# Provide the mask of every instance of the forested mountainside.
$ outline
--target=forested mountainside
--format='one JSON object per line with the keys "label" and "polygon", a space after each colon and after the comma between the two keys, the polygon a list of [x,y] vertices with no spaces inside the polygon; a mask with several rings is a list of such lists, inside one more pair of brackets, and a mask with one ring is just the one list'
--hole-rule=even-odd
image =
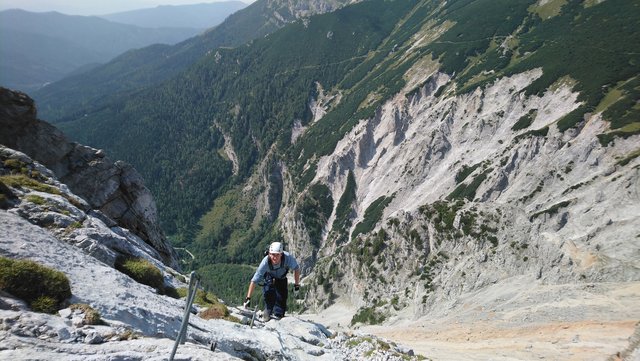
{"label": "forested mountainside", "polygon": [[4,86],[32,92],[52,82],[57,81],[75,72],[107,62],[127,50],[144,47],[157,43],[174,44],[196,35],[201,30],[193,29],[146,28],[108,21],[97,17],[67,15],[55,12],[37,13],[15,9],[0,12],[0,52],[2,59],[0,66],[0,82]]}
{"label": "forested mountainside", "polygon": [[343,0],[295,1],[264,0],[256,2],[226,18],[224,22],[204,33],[172,46],[164,45],[154,45],[125,53],[106,64],[86,72],[67,77],[32,94],[38,103],[40,114],[53,123],[64,121],[83,115],[92,109],[99,108],[107,104],[121,102],[141,89],[163,83],[188,67],[206,54],[219,47],[235,47],[264,36],[303,16],[332,11],[348,2]]}
{"label": "forested mountainside", "polygon": [[[214,289],[224,284],[222,277],[242,264],[254,264],[269,241],[284,240],[304,266],[311,306],[325,307],[341,296],[374,313],[412,306],[419,313],[457,295],[520,274],[550,283],[623,280],[638,281],[638,217],[639,51],[640,4],[619,0],[591,1],[506,1],[473,0],[445,1],[370,0],[322,15],[301,18],[278,31],[236,48],[215,48],[169,80],[83,110],[59,116],[59,126],[77,140],[106,150],[136,166],[156,196],[163,225],[178,247],[186,247],[197,256],[192,266],[206,276],[204,282]],[[232,300],[242,294],[218,292]],[[249,278],[241,272],[232,273],[244,281]],[[268,4],[260,1],[244,10]]]}

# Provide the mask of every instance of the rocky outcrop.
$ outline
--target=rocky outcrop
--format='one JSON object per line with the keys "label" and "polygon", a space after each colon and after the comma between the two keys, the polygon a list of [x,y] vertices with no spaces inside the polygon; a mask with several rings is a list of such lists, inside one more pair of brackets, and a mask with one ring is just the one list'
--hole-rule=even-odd
{"label": "rocky outcrop", "polygon": [[[589,282],[627,282],[640,280],[640,264],[633,254],[640,251],[637,240],[640,199],[638,195],[638,136],[620,139],[607,146],[600,145],[596,135],[607,131],[608,123],[598,114],[593,114],[575,128],[560,133],[555,123],[579,105],[578,94],[567,85],[559,84],[540,95],[527,95],[523,90],[542,74],[540,69],[505,78],[462,95],[438,94],[437,89],[448,85],[448,78],[435,73],[419,92],[390,99],[372,119],[364,120],[340,141],[333,153],[319,160],[315,181],[328,185],[334,199],[339,199],[344,189],[348,172],[353,172],[356,182],[355,216],[350,231],[367,218],[367,209],[381,197],[393,197],[373,231],[351,239],[350,243],[338,249],[327,241],[323,246],[332,256],[325,262],[320,261],[314,271],[318,279],[331,282],[331,287],[316,287],[311,300],[325,300],[341,296],[357,307],[372,307],[372,300],[396,300],[396,309],[387,305],[388,313],[410,305],[416,317],[444,308],[462,294],[473,292],[514,277],[527,276],[534,282],[555,284]],[[513,126],[524,116],[532,116],[531,123],[525,130]],[[289,233],[295,228],[289,219],[282,228]]]}
{"label": "rocky outcrop", "polygon": [[[72,294],[68,307],[53,315],[33,312],[27,303],[6,292],[0,284],[0,359],[24,360],[33,359],[79,360],[84,359],[103,360],[122,359],[133,360],[166,359],[171,353],[181,325],[186,300],[168,296],[151,287],[141,284],[114,268],[117,258],[122,255],[146,259],[160,271],[164,280],[164,288],[186,288],[185,278],[161,262],[159,252],[133,233],[119,225],[103,212],[94,209],[82,198],[77,196],[48,169],[21,152],[0,145],[0,257],[29,260],[63,273],[69,281]],[[250,327],[251,312],[231,307],[234,322],[218,319],[211,320],[199,317],[202,306],[196,304],[187,331],[187,345],[180,346],[175,359],[196,360],[212,359],[231,360],[243,359],[262,360],[330,360],[343,359],[364,360],[373,354],[387,360],[418,360],[410,349],[367,335],[336,333],[317,323],[291,315],[281,320],[264,323],[258,320]],[[87,312],[98,314],[102,322],[88,322]]]}
{"label": "rocky outcrop", "polygon": [[67,185],[72,192],[85,200],[89,208],[99,211],[122,227],[131,231],[155,249],[160,255],[164,263],[172,267],[178,267],[176,254],[159,226],[156,207],[150,192],[145,186],[141,177],[133,167],[121,161],[112,161],[101,151],[69,141],[62,132],[46,122],[37,119],[37,112],[33,100],[23,93],[0,88],[0,144],[24,153],[52,171],[60,182]]}
{"label": "rocky outcrop", "polygon": [[310,1],[290,0],[268,0],[266,3],[267,8],[272,9],[273,21],[279,21],[283,23],[291,21],[290,17],[293,19],[305,18],[313,15],[326,13],[334,11],[346,5],[359,2],[359,0],[314,0]]}

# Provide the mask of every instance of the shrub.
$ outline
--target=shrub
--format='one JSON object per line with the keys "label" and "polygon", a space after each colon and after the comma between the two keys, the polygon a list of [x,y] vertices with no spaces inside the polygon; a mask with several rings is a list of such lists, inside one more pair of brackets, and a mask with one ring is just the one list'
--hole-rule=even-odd
{"label": "shrub", "polygon": [[382,196],[377,199],[369,205],[365,212],[363,221],[357,224],[352,234],[352,238],[353,238],[360,234],[365,234],[371,231],[379,221],[383,214],[384,210],[388,204],[392,201],[395,196],[395,193],[390,196],[391,197]]}
{"label": "shrub", "polygon": [[23,175],[7,175],[0,177],[0,181],[9,186],[15,188],[27,188],[43,192],[60,195],[61,193],[58,189],[54,187]]}
{"label": "shrub", "polygon": [[347,241],[346,234],[352,223],[353,211],[352,209],[353,203],[356,199],[356,189],[357,187],[353,173],[350,169],[349,171],[345,188],[339,200],[335,213],[335,219],[332,228],[332,232],[334,232],[338,235],[337,238],[336,243],[341,243]]}
{"label": "shrub", "polygon": [[71,297],[71,291],[68,279],[64,273],[44,266],[32,261],[26,260],[16,260],[0,257],[0,289],[27,302],[35,312],[42,312],[53,313],[62,307],[64,302]]}
{"label": "shrub", "polygon": [[314,246],[319,248],[322,235],[322,231],[333,210],[333,199],[329,189],[325,184],[317,183],[309,188],[309,192],[306,193],[302,201],[298,206],[297,211],[300,215],[308,231],[310,239]]}
{"label": "shrub", "polygon": [[376,311],[375,307],[361,307],[356,314],[352,317],[351,324],[352,325],[359,323],[372,324],[370,325],[380,324],[386,319],[385,315],[377,311]]}
{"label": "shrub", "polygon": [[547,209],[535,213],[530,217],[530,221],[532,221],[536,218],[541,215],[547,214],[551,216],[557,214],[560,209],[568,206],[571,202],[572,201],[564,201],[556,204]]}
{"label": "shrub", "polygon": [[478,163],[476,164],[471,166],[463,165],[461,169],[457,172],[455,178],[456,184],[458,184],[465,180],[472,172],[479,167],[482,163]]}
{"label": "shrub", "polygon": [[461,199],[467,199],[471,201],[475,198],[476,192],[481,183],[486,179],[488,174],[493,170],[490,168],[485,171],[474,178],[472,182],[468,185],[464,183],[459,184],[454,190],[454,191],[447,196],[447,200]]}
{"label": "shrub", "polygon": [[150,262],[144,259],[127,256],[121,256],[116,259],[115,268],[121,272],[129,276],[138,282],[155,288],[159,293],[164,294],[164,279],[161,271]]}
{"label": "shrub", "polygon": [[47,296],[40,296],[35,300],[31,302],[31,307],[33,311],[38,312],[52,314],[56,313],[58,309],[58,303],[53,297]]}
{"label": "shrub", "polygon": [[531,125],[534,119],[536,114],[536,110],[532,109],[527,114],[523,116],[513,125],[511,129],[514,131],[516,131],[527,128]]}
{"label": "shrub", "polygon": [[209,307],[205,310],[200,313],[200,317],[207,320],[210,319],[221,319],[225,318],[229,316],[229,312],[227,307],[221,303],[217,303]]}
{"label": "shrub", "polygon": [[83,320],[85,325],[101,325],[106,324],[102,320],[99,312],[94,309],[88,304],[74,304],[70,306],[70,310],[79,310],[83,312],[84,316]]}
{"label": "shrub", "polygon": [[17,159],[5,159],[3,163],[5,167],[10,169],[15,172],[20,172],[21,169],[25,167],[25,164]]}
{"label": "shrub", "polygon": [[631,161],[639,156],[640,156],[640,150],[637,150],[618,161],[617,162],[618,165],[623,166],[627,165]]}
{"label": "shrub", "polygon": [[529,138],[532,137],[544,137],[548,134],[549,128],[548,126],[547,126],[540,129],[532,130],[526,132],[515,137],[514,140],[516,143],[523,139]]}
{"label": "shrub", "polygon": [[165,286],[163,290],[163,294],[170,297],[177,299],[181,298],[181,297],[177,289],[171,286]]}
{"label": "shrub", "polygon": [[46,200],[42,197],[37,195],[28,195],[26,198],[26,200],[37,205],[42,205],[46,204]]}
{"label": "shrub", "polygon": [[563,117],[557,122],[557,127],[560,132],[564,132],[569,129],[574,127],[582,121],[584,120],[584,116],[587,111],[584,106],[580,106]]}

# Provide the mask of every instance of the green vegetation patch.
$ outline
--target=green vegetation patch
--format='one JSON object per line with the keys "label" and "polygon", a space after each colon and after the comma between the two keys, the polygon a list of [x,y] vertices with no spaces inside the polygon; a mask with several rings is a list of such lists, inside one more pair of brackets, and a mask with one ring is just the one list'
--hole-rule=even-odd
{"label": "green vegetation patch", "polygon": [[4,291],[27,302],[35,312],[54,313],[65,305],[64,304],[71,296],[71,290],[69,281],[65,274],[61,272],[28,260],[17,260],[0,257],[0,290]]}
{"label": "green vegetation patch", "polygon": [[[640,125],[640,104],[638,101],[640,98],[640,76],[635,76],[609,92],[600,105],[607,107],[603,113],[603,117],[611,122],[611,128],[621,130],[627,126],[635,124],[636,128]],[[609,97],[612,92],[613,96]]]}
{"label": "green vegetation patch", "polygon": [[391,197],[382,196],[380,197],[370,204],[366,210],[364,215],[364,219],[356,225],[352,234],[352,238],[353,238],[360,234],[365,234],[371,231],[382,217],[384,210],[388,204],[392,201],[395,196],[394,193]]}
{"label": "green vegetation patch", "polygon": [[71,310],[80,310],[84,315],[83,321],[85,325],[102,325],[106,323],[101,319],[100,313],[87,304],[72,304],[70,307]]}
{"label": "green vegetation patch", "polygon": [[469,175],[475,171],[478,167],[482,165],[482,162],[476,164],[471,166],[463,165],[461,169],[457,172],[455,178],[456,184],[458,184],[465,180]]}
{"label": "green vegetation patch", "polygon": [[532,124],[534,119],[535,119],[537,113],[537,109],[531,109],[528,113],[518,119],[518,121],[512,126],[511,130],[516,131],[527,128]]}
{"label": "green vegetation patch", "polygon": [[[531,130],[519,135],[514,138],[514,142],[518,142],[524,139],[534,137],[544,137],[548,134],[549,128],[547,125],[546,127],[540,128],[542,129]],[[579,114],[581,113],[577,113],[575,114]]]}
{"label": "green vegetation patch", "polygon": [[539,216],[546,214],[551,215],[549,216],[554,215],[558,213],[561,208],[564,208],[568,206],[571,202],[572,201],[566,200],[568,201],[563,201],[556,204],[547,209],[534,213],[530,218],[531,222],[532,221]]}
{"label": "green vegetation patch", "polygon": [[154,265],[146,259],[127,256],[120,256],[116,259],[115,268],[121,272],[129,276],[138,282],[155,288],[159,293],[164,294],[165,292],[163,273]]}
{"label": "green vegetation patch", "polygon": [[[356,238],[346,246],[346,251],[351,254],[355,255],[361,267],[371,267],[374,263],[379,255],[381,255],[386,246],[385,244],[388,239],[388,234],[384,229],[380,229],[377,233],[370,237],[364,239]],[[375,268],[369,268],[371,272],[376,272]],[[331,264],[333,267],[334,263]]]}
{"label": "green vegetation patch", "polygon": [[457,213],[465,203],[461,200],[457,200],[455,201],[437,201],[432,204],[424,205],[419,208],[419,211],[432,221],[437,231],[441,233],[455,231],[453,224]]}
{"label": "green vegetation patch", "polygon": [[4,167],[8,168],[9,169],[14,173],[26,173],[27,168],[27,165],[19,160],[14,158],[8,158],[10,159],[5,159],[3,162]]}
{"label": "green vegetation patch", "polygon": [[[201,283],[206,289],[210,290],[216,295],[230,304],[240,304],[244,301],[248,284],[255,272],[255,268],[262,258],[256,258],[253,266],[237,264],[226,264],[220,263],[207,265],[199,268],[197,272],[201,277]],[[210,300],[214,297],[208,297]],[[259,295],[259,292],[254,293]]]}
{"label": "green vegetation patch", "polygon": [[640,134],[640,122],[636,122],[627,125],[624,127],[616,130],[601,134],[597,136],[599,141],[602,146],[606,146],[613,142],[616,137],[623,138],[627,138],[634,135]]}
{"label": "green vegetation patch", "polygon": [[336,207],[336,214],[330,237],[334,238],[337,244],[345,243],[347,240],[347,232],[352,223],[353,211],[353,204],[356,199],[356,185],[355,178],[352,171],[350,169],[349,171],[345,188]]}
{"label": "green vegetation patch", "polygon": [[0,176],[0,181],[6,185],[15,188],[26,188],[47,193],[60,195],[61,193],[58,189],[50,185],[46,184],[22,174],[17,175],[10,175]]}
{"label": "green vegetation patch", "polygon": [[41,205],[41,206],[46,204],[46,200],[43,197],[36,195],[31,194],[24,198],[26,199],[26,200],[37,205]]}
{"label": "green vegetation patch", "polygon": [[447,197],[447,200],[466,199],[472,201],[475,197],[477,189],[487,177],[493,169],[489,168],[478,175],[468,184],[463,183],[458,185]]}
{"label": "green vegetation patch", "polygon": [[561,7],[567,3],[567,0],[551,0],[544,2],[544,4],[539,4],[543,1],[539,1],[536,5],[531,5],[528,9],[529,11],[538,15],[543,20],[551,18],[560,14],[561,10]]}
{"label": "green vegetation patch", "polygon": [[636,158],[640,156],[640,149],[637,149],[628,155],[617,161],[617,164],[621,166],[625,166],[626,165],[630,162]]}
{"label": "green vegetation patch", "polygon": [[376,307],[372,306],[373,307],[361,307],[352,318],[350,324],[352,326],[358,323],[373,325],[381,324],[385,321],[386,317],[381,311],[377,311]]}
{"label": "green vegetation patch", "polygon": [[310,187],[308,191],[304,195],[304,197],[297,207],[297,211],[305,225],[312,243],[315,247],[319,247],[322,239],[322,231],[326,224],[333,210],[333,199],[329,189],[325,184],[317,183]]}

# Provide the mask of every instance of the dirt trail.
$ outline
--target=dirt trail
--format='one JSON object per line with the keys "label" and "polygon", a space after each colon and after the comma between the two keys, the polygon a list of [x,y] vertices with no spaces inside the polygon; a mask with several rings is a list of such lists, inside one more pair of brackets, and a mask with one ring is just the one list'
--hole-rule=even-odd
{"label": "dirt trail", "polygon": [[435,361],[480,360],[510,361],[517,360],[561,360],[565,361],[600,360],[604,361],[627,360],[640,361],[640,282],[560,285],[532,285],[521,282],[499,284],[474,293],[465,295],[418,319],[411,316],[412,310],[407,308],[405,313],[391,319],[385,325],[349,327],[350,320],[356,308],[346,303],[339,303],[316,315],[305,315],[334,329],[375,335],[412,348],[415,352]]}
{"label": "dirt trail", "polygon": [[367,327],[364,331],[410,347],[417,353],[434,360],[591,360],[606,360],[625,349],[636,326],[637,320],[630,321],[554,323],[531,325],[517,328],[501,326],[491,322],[483,322],[448,326],[440,325],[418,325],[411,327],[392,328],[378,327]]}

